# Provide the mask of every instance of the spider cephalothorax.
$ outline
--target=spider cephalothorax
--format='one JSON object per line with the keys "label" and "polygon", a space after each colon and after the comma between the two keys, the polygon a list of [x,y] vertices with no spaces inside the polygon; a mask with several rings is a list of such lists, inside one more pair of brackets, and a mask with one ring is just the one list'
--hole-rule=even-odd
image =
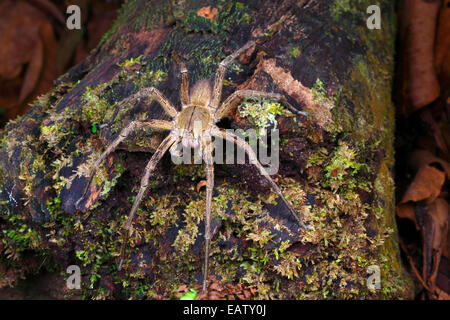
{"label": "spider cephalothorax", "polygon": [[252,90],[238,90],[231,94],[224,102],[220,104],[223,81],[227,65],[242,53],[255,45],[255,41],[250,41],[241,48],[230,55],[221,62],[215,76],[213,85],[207,80],[200,80],[194,85],[189,94],[189,82],[187,70],[183,62],[176,58],[181,67],[181,78],[180,95],[182,107],[179,112],[164,95],[157,89],[153,87],[142,89],[132,96],[121,101],[116,108],[120,108],[126,104],[135,102],[142,97],[152,96],[163,108],[168,115],[173,118],[171,122],[162,120],[151,119],[144,121],[133,121],[121,131],[118,137],[111,143],[94,164],[85,191],[79,201],[83,199],[92,181],[95,172],[108,155],[135,129],[145,127],[170,131],[167,137],[162,141],[145,168],[139,191],[135,199],[124,228],[122,251],[119,269],[122,265],[129,231],[136,211],[149,183],[149,178],[158,163],[169,149],[172,153],[176,153],[177,146],[181,143],[185,148],[200,148],[205,165],[207,179],[206,188],[205,237],[205,253],[203,291],[207,288],[209,245],[211,237],[211,207],[214,182],[213,151],[212,137],[227,140],[235,143],[246,152],[250,161],[268,181],[272,188],[289,209],[301,228],[306,229],[306,226],[283,195],[280,189],[257,159],[256,155],[251,146],[238,136],[220,129],[216,125],[238,101],[245,97],[253,97],[268,98],[280,100],[294,113],[306,115],[290,105],[282,95],[275,93],[269,93]]}

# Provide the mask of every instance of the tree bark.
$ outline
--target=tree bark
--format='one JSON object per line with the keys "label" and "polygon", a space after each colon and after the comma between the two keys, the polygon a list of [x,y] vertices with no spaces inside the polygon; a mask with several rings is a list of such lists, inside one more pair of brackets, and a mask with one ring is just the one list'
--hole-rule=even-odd
{"label": "tree bark", "polygon": [[[263,39],[255,50],[247,52],[227,69],[222,101],[238,88],[283,93],[293,106],[308,113],[307,118],[285,114],[276,117],[280,135],[280,170],[274,177],[296,209],[312,227],[307,233],[301,232],[263,178],[251,165],[215,165],[210,289],[204,299],[222,297],[292,299],[352,298],[366,299],[389,298],[410,298],[414,291],[400,260],[394,214],[393,150],[394,110],[391,101],[395,31],[394,1],[380,1],[382,30],[369,30],[366,26],[368,1],[274,1],[150,1],[138,0],[125,3],[115,24],[88,58],[57,80],[52,91],[38,99],[26,116],[9,123],[2,133],[0,157],[0,238],[0,287],[15,283],[16,278],[50,265],[63,273],[70,264],[82,268],[82,291],[85,296],[96,298],[173,298],[177,289],[198,288],[202,278],[205,190],[200,187],[205,176],[203,165],[174,165],[166,155],[151,180],[151,185],[134,221],[124,269],[117,272],[121,242],[120,232],[138,190],[143,168],[164,137],[163,133],[140,130],[130,137],[105,162],[83,204],[76,205],[88,181],[83,174],[130,120],[150,118],[168,119],[155,101],[144,101],[124,107],[115,115],[115,104],[145,87],[154,86],[163,92],[175,106],[179,106],[179,70],[171,55],[176,52],[186,63],[192,85],[199,79],[212,78],[220,60],[252,39]],[[242,117],[237,106],[220,125],[224,128],[249,128],[252,124],[252,117]],[[366,284],[379,273],[380,287],[372,288]]]}

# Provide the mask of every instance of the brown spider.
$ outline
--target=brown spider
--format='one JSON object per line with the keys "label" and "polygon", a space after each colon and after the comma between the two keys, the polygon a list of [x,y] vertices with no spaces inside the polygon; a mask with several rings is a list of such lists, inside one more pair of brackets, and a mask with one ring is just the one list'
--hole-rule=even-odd
{"label": "brown spider", "polygon": [[255,45],[255,41],[249,41],[242,47],[224,59],[220,64],[216,73],[213,89],[209,80],[200,80],[193,87],[189,95],[189,85],[188,72],[184,63],[177,58],[177,62],[181,68],[181,81],[180,94],[182,107],[182,111],[177,111],[167,98],[157,89],[153,87],[142,89],[132,96],[121,101],[117,107],[132,103],[143,97],[152,96],[163,108],[168,115],[173,118],[171,122],[162,120],[150,119],[143,121],[132,121],[122,130],[117,138],[111,143],[94,164],[90,173],[90,179],[82,196],[78,201],[82,201],[91,183],[96,171],[108,155],[135,129],[145,127],[170,131],[167,137],[162,141],[146,166],[142,178],[139,191],[130,212],[124,229],[119,270],[121,269],[130,228],[137,209],[149,183],[149,178],[158,163],[169,149],[172,153],[179,144],[193,148],[200,147],[206,167],[207,182],[206,187],[205,238],[205,246],[203,292],[205,292],[208,278],[208,268],[209,248],[211,236],[211,212],[213,188],[214,184],[213,150],[212,137],[223,139],[235,143],[247,153],[250,163],[254,164],[260,172],[268,181],[273,189],[289,209],[301,228],[306,229],[306,226],[283,195],[280,189],[257,159],[252,147],[237,135],[227,132],[217,127],[216,123],[223,118],[234,104],[244,97],[251,97],[270,98],[280,100],[292,111],[298,114],[307,114],[297,110],[287,102],[283,95],[275,93],[268,93],[251,90],[239,90],[230,95],[221,105],[220,101],[224,77],[227,65],[242,53]]}

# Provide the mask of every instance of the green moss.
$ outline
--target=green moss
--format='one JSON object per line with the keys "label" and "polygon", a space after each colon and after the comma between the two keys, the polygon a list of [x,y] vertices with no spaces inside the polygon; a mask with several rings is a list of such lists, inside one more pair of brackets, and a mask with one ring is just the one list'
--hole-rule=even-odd
{"label": "green moss", "polygon": [[334,21],[339,21],[342,17],[343,14],[348,14],[353,16],[357,16],[361,18],[365,17],[367,7],[373,4],[373,2],[366,0],[334,0],[330,2],[330,12],[332,17]]}
{"label": "green moss", "polygon": [[293,46],[289,51],[290,56],[291,56],[295,59],[299,58],[301,54],[301,50],[300,47],[296,46]]}
{"label": "green moss", "polygon": [[130,58],[121,63],[118,64],[119,67],[124,68],[129,68],[133,66],[141,64],[141,61],[142,55],[137,56],[139,57],[134,58]]}
{"label": "green moss", "polygon": [[101,95],[106,86],[105,84],[101,84],[93,88],[87,87],[85,92],[82,98],[84,103],[82,107],[82,116],[81,120],[90,124],[95,123],[104,123],[104,119],[109,119],[112,115],[114,110],[109,104],[106,99],[102,98]]}
{"label": "green moss", "polygon": [[143,72],[140,73],[140,76],[137,82],[138,87],[141,88],[152,86],[157,87],[159,83],[166,81],[168,76],[167,71],[159,70],[154,71],[152,70],[148,70],[148,69]]}
{"label": "green moss", "polygon": [[111,190],[117,183],[118,178],[120,177],[125,170],[125,168],[121,166],[122,165],[118,162],[115,167],[115,173],[111,180],[107,179],[106,178],[105,183],[100,194],[101,197],[103,197],[108,194]]}
{"label": "green moss", "polygon": [[190,10],[186,12],[184,22],[184,26],[188,31],[201,32],[199,31],[210,32],[217,34],[219,29],[218,21],[210,19],[198,15],[196,10]]}
{"label": "green moss", "polygon": [[332,190],[336,191],[341,187],[352,189],[356,187],[356,182],[353,177],[358,173],[363,164],[357,162],[356,159],[357,153],[345,143],[341,142],[329,164],[325,168],[325,177],[324,175],[325,181],[324,187],[330,186]]}
{"label": "green moss", "polygon": [[184,18],[183,25],[187,31],[200,32],[210,32],[217,35],[219,32],[228,30],[238,24],[247,24],[251,22],[251,17],[247,6],[241,2],[233,1],[228,1],[219,7],[218,14],[215,19],[209,19],[198,15],[197,12],[198,8],[192,9],[187,11]]}
{"label": "green moss", "polygon": [[205,169],[203,165],[195,165],[191,164],[189,165],[183,164],[179,164],[181,165],[175,165],[173,171],[173,176],[172,178],[174,182],[175,182],[188,178],[190,178],[191,181],[195,181],[201,178],[205,178]]}
{"label": "green moss", "polygon": [[281,104],[277,101],[270,99],[265,99],[253,97],[250,98],[246,97],[243,101],[238,107],[240,116],[244,118],[248,118],[251,126],[256,129],[257,136],[261,135],[265,135],[265,130],[272,126],[275,130],[277,128],[277,124],[276,117],[284,114],[288,113]]}

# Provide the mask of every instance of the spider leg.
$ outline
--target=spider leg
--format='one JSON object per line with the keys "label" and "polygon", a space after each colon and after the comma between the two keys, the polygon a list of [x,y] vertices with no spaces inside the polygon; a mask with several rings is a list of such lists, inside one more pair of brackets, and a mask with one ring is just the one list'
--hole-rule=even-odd
{"label": "spider leg", "polygon": [[256,44],[254,40],[249,41],[242,47],[231,54],[222,61],[220,63],[217,71],[215,75],[214,87],[211,102],[211,106],[213,110],[217,109],[219,105],[222,92],[223,82],[227,66],[237,57],[250,48]]}
{"label": "spider leg", "polygon": [[212,142],[211,137],[204,138],[204,152],[205,154],[204,159],[206,167],[206,174],[207,178],[206,187],[206,200],[205,223],[205,247],[204,270],[204,277],[203,281],[202,292],[205,293],[207,285],[208,276],[209,254],[209,250],[211,235],[211,219],[212,199],[214,183],[214,179],[213,152],[213,146]]}
{"label": "spider leg", "polygon": [[88,183],[85,188],[82,195],[76,204],[77,207],[84,198],[89,189],[96,172],[101,165],[101,164],[110,153],[114,151],[121,142],[133,131],[138,128],[146,127],[156,129],[171,130],[171,123],[167,121],[161,120],[154,120],[142,121],[133,121],[128,124],[120,133],[118,137],[113,141],[101,155],[94,163],[89,177]]}
{"label": "spider leg", "polygon": [[234,134],[229,132],[225,132],[216,127],[211,130],[212,135],[235,143],[239,147],[245,150],[249,158],[250,163],[256,166],[259,171],[267,180],[270,184],[272,188],[278,196],[282,199],[283,203],[287,206],[291,214],[296,220],[301,228],[308,231],[308,228],[298,215],[297,213],[283,195],[281,190],[278,186],[272,179],[265,169],[257,159],[257,157],[251,146],[245,142],[246,141]]}
{"label": "spider leg", "polygon": [[110,121],[107,126],[110,126],[114,121],[122,107],[128,104],[135,105],[137,101],[144,97],[152,96],[163,108],[168,115],[173,118],[177,113],[176,109],[164,95],[157,89],[153,87],[145,88],[140,90],[136,93],[131,96],[124,99],[120,101],[116,107],[113,115]]}
{"label": "spider leg", "polygon": [[125,255],[125,251],[131,225],[135,214],[144,194],[147,189],[149,181],[150,176],[153,172],[159,162],[162,158],[166,152],[177,139],[176,137],[171,134],[169,134],[161,143],[145,167],[144,174],[141,180],[140,188],[129,214],[127,221],[124,227],[122,247],[121,250],[121,258],[118,269],[120,271],[122,267],[123,262]]}
{"label": "spider leg", "polygon": [[190,101],[189,96],[189,80],[188,71],[185,64],[176,53],[175,54],[174,52],[173,57],[176,63],[179,65],[180,69],[181,82],[180,89],[180,99],[183,107],[187,106],[188,105]]}
{"label": "spider leg", "polygon": [[295,114],[306,116],[309,115],[305,112],[299,111],[290,104],[287,100],[284,95],[276,93],[268,92],[270,93],[253,90],[238,90],[229,96],[220,106],[215,113],[215,118],[217,121],[223,118],[230,110],[238,102],[245,97],[253,97],[266,98],[278,100],[282,102],[289,110]]}

